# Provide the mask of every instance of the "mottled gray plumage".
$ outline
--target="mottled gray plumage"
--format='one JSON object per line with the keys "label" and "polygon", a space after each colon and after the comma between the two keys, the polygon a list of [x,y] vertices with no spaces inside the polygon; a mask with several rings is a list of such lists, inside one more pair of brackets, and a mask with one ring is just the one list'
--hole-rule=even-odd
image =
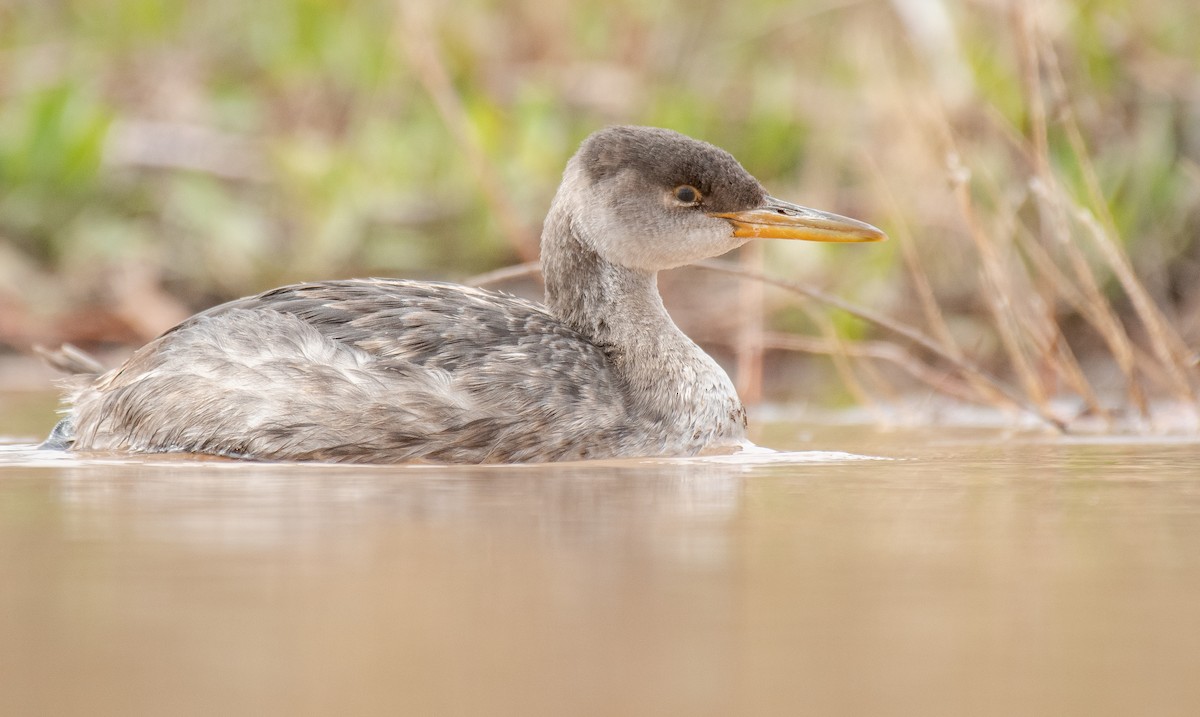
{"label": "mottled gray plumage", "polygon": [[[619,126],[592,134],[569,164],[546,221],[542,239],[547,305],[452,284],[380,279],[324,282],[284,287],[216,307],[192,317],[136,352],[124,365],[99,377],[88,376],[71,396],[72,407],[49,442],[79,450],[200,453],[267,460],[503,462],[567,460],[616,456],[691,455],[710,450],[732,450],[744,442],[745,413],[725,373],[671,323],[655,287],[657,271],[725,252],[746,241],[733,217],[713,215],[780,206],[730,155],[710,145],[665,130]],[[685,203],[674,193],[681,184],[696,188],[701,196]]]}

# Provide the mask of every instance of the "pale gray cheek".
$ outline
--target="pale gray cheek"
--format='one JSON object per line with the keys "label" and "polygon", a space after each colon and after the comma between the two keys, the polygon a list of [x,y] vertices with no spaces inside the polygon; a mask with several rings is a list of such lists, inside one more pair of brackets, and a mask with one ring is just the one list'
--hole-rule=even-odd
{"label": "pale gray cheek", "polygon": [[607,261],[616,265],[646,271],[656,271],[660,266],[665,250],[669,249],[661,239],[650,234],[644,227],[632,231],[627,222],[618,221],[610,212],[598,213],[593,218],[577,228],[579,232],[597,253]]}
{"label": "pale gray cheek", "polygon": [[[732,229],[725,226],[718,225],[702,231],[697,231],[689,237],[688,263],[722,255],[744,244],[747,240],[732,236]],[[678,251],[674,258],[679,259]]]}
{"label": "pale gray cheek", "polygon": [[640,214],[637,207],[625,207],[625,214],[592,207],[592,211],[576,214],[575,230],[600,256],[611,263],[640,271],[651,272],[673,268],[723,254],[745,243],[745,239],[734,237],[732,227],[723,220],[693,215],[682,225],[655,226],[653,220],[630,222],[628,217]]}

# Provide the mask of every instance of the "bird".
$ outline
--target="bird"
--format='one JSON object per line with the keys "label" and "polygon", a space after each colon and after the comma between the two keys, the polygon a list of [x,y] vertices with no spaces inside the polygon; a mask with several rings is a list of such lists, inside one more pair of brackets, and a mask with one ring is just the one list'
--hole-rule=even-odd
{"label": "bird", "polygon": [[65,396],[64,415],[43,446],[71,451],[202,454],[247,460],[367,463],[528,463],[630,457],[689,456],[736,452],[748,447],[746,411],[724,370],[673,323],[656,288],[658,272],[720,255],[756,238],[849,242],[875,242],[887,237],[872,224],[775,199],[728,151],[671,130],[637,126],[609,126],[589,135],[568,162],[544,223],[540,244],[545,303],[457,284],[399,279],[356,279],[298,283],[224,303],[192,316],[134,352],[121,366],[95,373],[86,362]]}

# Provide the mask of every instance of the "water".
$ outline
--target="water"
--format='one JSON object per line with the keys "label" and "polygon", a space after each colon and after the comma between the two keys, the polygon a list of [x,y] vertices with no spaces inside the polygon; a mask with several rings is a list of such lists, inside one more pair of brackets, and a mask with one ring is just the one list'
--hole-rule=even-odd
{"label": "water", "polygon": [[777,425],[763,441],[789,448],[847,451],[888,460],[805,454],[738,461],[647,461],[495,468],[289,466],[178,459],[83,461],[49,457],[10,447],[0,450],[0,715],[800,715],[1194,715],[1200,709],[1200,444],[1183,440],[1075,440],[981,429],[891,431]]}

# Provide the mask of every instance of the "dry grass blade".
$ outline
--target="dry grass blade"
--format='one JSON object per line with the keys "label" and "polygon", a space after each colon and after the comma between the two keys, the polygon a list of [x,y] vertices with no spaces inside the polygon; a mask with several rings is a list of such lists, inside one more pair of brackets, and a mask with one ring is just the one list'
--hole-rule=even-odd
{"label": "dry grass blade", "polygon": [[923,347],[952,365],[963,375],[986,383],[1011,404],[1039,418],[1060,431],[1066,431],[1066,424],[1046,408],[1031,403],[1004,383],[965,357],[956,356],[946,350],[937,342],[917,329],[868,309],[857,306],[845,300],[817,289],[794,282],[761,274],[748,272],[726,262],[714,261],[705,261],[692,265],[704,270],[758,281],[787,290],[836,308],[905,338]]}
{"label": "dry grass blade", "polygon": [[[1037,274],[1052,288],[1048,290],[1052,300],[1065,302],[1083,315],[1088,309],[1088,303],[1055,263],[1043,246],[1033,238],[1029,232],[1018,232],[1017,237],[1019,247]],[[1086,377],[1059,324],[1052,317],[1049,321],[1055,332],[1054,342],[1060,358],[1057,365],[1064,379],[1086,403],[1090,412],[1101,417],[1106,422],[1111,424],[1111,413],[1103,407]],[[1147,407],[1139,405],[1139,410],[1144,413]]]}
{"label": "dry grass blade", "polygon": [[[1042,413],[1049,413],[1046,394],[1023,346],[1018,322],[1014,314],[1017,303],[1008,273],[1004,268],[996,247],[979,220],[971,195],[969,171],[961,165],[957,151],[952,150],[949,157],[953,190],[970,237],[980,257],[982,270],[980,274],[982,294],[1001,342],[1027,395]],[[952,141],[947,127],[947,141]]]}
{"label": "dry grass blade", "polygon": [[941,343],[947,352],[957,356],[961,356],[961,350],[950,331],[933,290],[928,274],[919,257],[916,246],[899,203],[884,178],[877,165],[868,157],[865,163],[870,169],[870,173],[880,195],[886,203],[889,216],[893,218],[892,226],[889,230],[889,236],[896,241],[900,248],[903,261],[912,281],[926,322],[934,335]]}
{"label": "dry grass blade", "polygon": [[80,374],[85,375],[98,375],[106,371],[105,367],[89,354],[70,343],[64,343],[56,349],[50,349],[40,345],[34,345],[32,348],[35,354],[42,358],[44,362],[62,373],[70,375]]}
{"label": "dry grass blade", "polygon": [[842,343],[841,339],[828,316],[809,311],[810,315],[820,329],[823,339],[836,349],[827,353],[830,358],[837,374],[846,388],[858,403],[872,412],[878,420],[882,416],[879,406],[871,394],[864,387],[858,377],[849,359],[849,355]]}
{"label": "dry grass blade", "polygon": [[894,365],[936,391],[969,403],[985,403],[969,384],[954,379],[953,375],[932,368],[919,360],[901,346],[887,341],[848,341],[769,332],[764,335],[764,346],[771,349],[793,351],[815,354],[826,354],[843,353],[848,356],[885,362]]}
{"label": "dry grass blade", "polygon": [[[1033,139],[1028,141],[994,108],[988,112],[990,123],[1016,152],[1022,156],[1035,171],[1035,176],[1028,181],[1028,188],[1038,210],[1041,226],[1040,234],[1027,226],[1027,232],[1016,232],[1018,243],[1036,274],[1047,282],[1054,300],[1064,302],[1077,311],[1101,337],[1125,380],[1127,397],[1144,419],[1149,417],[1149,405],[1135,369],[1139,366],[1131,341],[1115,311],[1105,297],[1087,259],[1072,237],[1061,192],[1054,194],[1047,189],[1058,184],[1050,166],[1048,155],[1038,149],[1045,145],[1044,107],[1038,95],[1029,99]],[[1078,379],[1072,376],[1077,370],[1077,365],[1057,367],[1095,413],[1107,415],[1099,406],[1093,390],[1080,372]],[[1052,238],[1055,246],[1064,256],[1074,279],[1066,274],[1037,236]],[[1061,336],[1062,330],[1051,316],[1055,333]]]}
{"label": "dry grass blade", "polygon": [[[1029,153],[1037,178],[1029,184],[1036,199],[1046,233],[1055,239],[1058,247],[1064,252],[1082,292],[1083,301],[1076,304],[1082,314],[1102,336],[1125,379],[1128,397],[1144,418],[1149,418],[1149,405],[1136,373],[1131,341],[1111,305],[1104,296],[1087,260],[1073,239],[1067,219],[1067,206],[1072,202],[1062,190],[1050,160],[1046,104],[1042,92],[1039,55],[1037,38],[1040,34],[1029,5],[1017,2],[1012,9],[1014,26],[1021,65],[1023,91],[1030,116],[1033,151]],[[1058,289],[1062,294],[1070,284],[1064,281]]]}
{"label": "dry grass blade", "polygon": [[[961,359],[963,354],[952,334],[934,292],[928,273],[920,259],[915,242],[909,230],[899,203],[876,163],[867,157],[865,162],[878,189],[878,194],[885,200],[889,215],[894,217],[889,235],[900,245],[902,259],[915,289],[926,323],[947,354]],[[981,399],[986,403],[994,403],[1004,399],[987,383],[969,374],[964,377],[977,396],[966,400],[976,401]]]}
{"label": "dry grass blade", "polygon": [[[1129,338],[1107,301],[1099,291],[1090,269],[1070,239],[1065,207],[1072,207],[1074,217],[1087,232],[1130,299],[1137,315],[1146,329],[1151,349],[1167,376],[1170,389],[1178,399],[1195,404],[1200,397],[1187,375],[1187,348],[1153,301],[1136,275],[1127,255],[1115,239],[1118,233],[1071,102],[1064,76],[1052,43],[1039,30],[1032,12],[1022,3],[1016,9],[1025,76],[1026,92],[1034,125],[1035,155],[1043,206],[1049,206],[1058,235],[1093,307],[1088,313],[1100,322],[1099,328],[1128,381],[1131,399],[1144,416],[1148,416],[1147,402],[1133,372],[1133,349]],[[1040,82],[1042,68],[1058,105],[1056,115],[1060,120],[1086,187],[1091,208],[1079,206],[1070,198],[1051,170],[1046,138],[1048,134],[1045,108]]]}
{"label": "dry grass blade", "polygon": [[[1078,291],[1074,306],[1102,338],[1126,382],[1126,392],[1131,402],[1144,417],[1149,417],[1149,408],[1145,393],[1138,378],[1132,343],[1112,306],[1105,297],[1095,276],[1082,252],[1072,239],[1060,193],[1052,194],[1047,187],[1057,183],[1049,173],[1030,183],[1048,233],[1056,239],[1056,246],[1062,250],[1073,273]],[[1056,288],[1061,298],[1077,293],[1070,290],[1073,283],[1059,273],[1061,282]]]}
{"label": "dry grass blade", "polygon": [[536,260],[498,269],[473,276],[463,280],[464,284],[472,286],[483,287],[498,284],[541,274],[541,264]]}
{"label": "dry grass blade", "polygon": [[1186,375],[1189,353],[1185,345],[1163,316],[1134,272],[1127,256],[1104,228],[1088,210],[1080,208],[1077,213],[1077,218],[1093,238],[1128,295],[1146,330],[1151,349],[1167,375],[1171,388],[1179,400],[1196,404],[1200,401],[1200,396]]}
{"label": "dry grass blade", "polygon": [[[1079,209],[1076,216],[1091,236],[1128,296],[1147,331],[1154,354],[1159,358],[1171,379],[1178,398],[1195,403],[1200,397],[1184,372],[1190,352],[1181,338],[1163,315],[1137,276],[1127,254],[1116,240],[1118,233],[1111,211],[1104,197],[1096,171],[1088,153],[1085,141],[1068,94],[1066,83],[1054,48],[1043,39],[1042,46],[1053,88],[1062,101],[1061,113],[1067,136],[1083,175],[1093,210]],[[1102,223],[1095,220],[1096,213],[1103,219]]]}

